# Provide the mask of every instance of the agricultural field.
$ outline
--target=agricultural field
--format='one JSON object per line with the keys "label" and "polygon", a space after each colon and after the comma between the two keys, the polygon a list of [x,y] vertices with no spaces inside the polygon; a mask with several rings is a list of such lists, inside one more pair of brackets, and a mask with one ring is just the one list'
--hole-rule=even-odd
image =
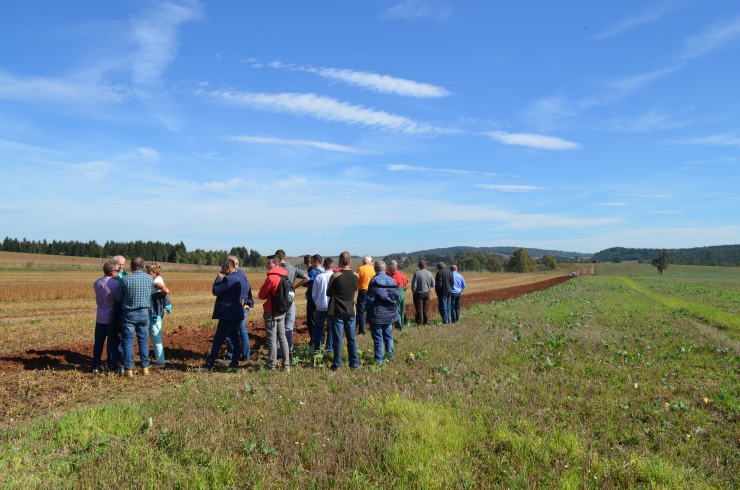
{"label": "agricultural field", "polygon": [[[8,356],[23,350],[89,341],[94,313],[91,283],[97,275],[82,270],[74,273],[0,271],[0,411],[0,484],[7,487],[340,488],[737,488],[740,484],[740,325],[736,324],[740,276],[726,268],[673,268],[659,277],[654,268],[634,269],[635,264],[599,264],[598,276],[586,275],[567,281],[549,274],[515,275],[468,275],[470,301],[457,325],[413,326],[395,334],[396,354],[390,365],[374,366],[370,337],[357,336],[362,358],[361,370],[330,372],[325,354],[300,349],[291,373],[260,371],[263,349],[245,367],[207,375],[192,373],[200,352],[190,352],[171,369],[128,381],[111,375],[93,375],[81,369],[79,354],[60,348],[70,358],[55,369],[33,370]],[[214,273],[174,272],[164,273],[176,310],[164,320],[172,340],[188,331],[212,332],[210,286]],[[545,280],[553,286],[543,290],[527,286]],[[514,288],[529,294],[493,296]],[[56,360],[55,348],[43,354]],[[256,319],[249,334],[259,333]]]}

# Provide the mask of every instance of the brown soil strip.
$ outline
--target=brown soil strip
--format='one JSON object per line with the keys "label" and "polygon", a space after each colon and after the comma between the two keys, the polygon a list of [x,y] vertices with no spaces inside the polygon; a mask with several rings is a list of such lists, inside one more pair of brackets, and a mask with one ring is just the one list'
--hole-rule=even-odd
{"label": "brown soil strip", "polygon": [[[93,342],[81,342],[60,345],[42,349],[32,349],[0,355],[0,372],[17,372],[21,370],[66,370],[83,369],[90,366]],[[216,327],[193,327],[181,325],[177,329],[163,334],[168,369],[177,369],[184,370],[198,362],[204,361],[210,351]],[[571,278],[567,276],[560,276],[547,280],[523,285],[462,295],[462,306],[467,307],[477,304],[485,304],[514,298],[546,289],[566,282]],[[253,352],[265,344],[265,332],[263,320],[259,318],[251,319],[247,323],[251,348]],[[309,341],[305,315],[296,318],[294,338],[294,344]],[[407,301],[407,318],[413,318],[414,312],[413,302]],[[430,313],[435,314],[437,310],[437,299],[430,300]],[[134,345],[134,353],[138,352],[138,348]]]}

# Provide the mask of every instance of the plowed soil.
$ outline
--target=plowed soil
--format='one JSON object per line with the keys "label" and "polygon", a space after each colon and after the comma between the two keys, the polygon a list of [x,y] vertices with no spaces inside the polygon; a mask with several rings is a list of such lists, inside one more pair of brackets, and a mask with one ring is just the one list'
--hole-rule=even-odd
{"label": "plowed soil", "polygon": [[[90,365],[93,342],[82,342],[61,345],[42,349],[32,349],[0,355],[0,372],[10,373],[25,370],[70,370],[83,369]],[[215,327],[205,328],[180,325],[177,329],[163,334],[168,371],[173,369],[183,371],[204,361],[210,351]],[[500,289],[463,294],[462,301],[463,308],[478,304],[483,304],[510,299],[542,290],[567,282],[571,277],[559,276],[544,281]],[[252,352],[265,345],[265,333],[264,324],[261,318],[249,318],[247,324]],[[296,345],[309,340],[305,316],[296,317],[294,340]],[[413,319],[414,313],[413,303],[407,300],[407,317]],[[435,316],[437,309],[437,301],[434,297],[430,302],[430,313]],[[136,345],[133,352],[139,352]]]}

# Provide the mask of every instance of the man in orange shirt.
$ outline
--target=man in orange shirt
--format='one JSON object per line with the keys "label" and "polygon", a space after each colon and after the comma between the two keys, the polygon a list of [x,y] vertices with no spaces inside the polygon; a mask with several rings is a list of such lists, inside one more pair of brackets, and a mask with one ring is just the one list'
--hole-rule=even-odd
{"label": "man in orange shirt", "polygon": [[363,265],[357,268],[357,273],[359,278],[356,307],[356,321],[359,334],[366,334],[365,306],[370,280],[375,276],[375,270],[372,261],[372,257],[366,254],[363,258]]}
{"label": "man in orange shirt", "polygon": [[399,290],[398,310],[400,317],[393,325],[397,328],[403,331],[406,321],[405,309],[406,311],[406,291],[408,287],[408,280],[404,273],[398,270],[398,265],[396,260],[391,260],[389,268],[386,274],[390,276],[397,283]]}

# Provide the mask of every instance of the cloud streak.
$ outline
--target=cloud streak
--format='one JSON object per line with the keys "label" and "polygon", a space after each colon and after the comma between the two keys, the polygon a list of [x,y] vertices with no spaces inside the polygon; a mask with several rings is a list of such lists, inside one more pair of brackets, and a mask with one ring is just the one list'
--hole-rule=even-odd
{"label": "cloud streak", "polygon": [[490,190],[494,190],[502,192],[519,193],[536,191],[540,190],[544,190],[544,188],[534,186],[526,185],[495,184],[477,184],[473,186],[483,189]]}
{"label": "cloud streak", "polygon": [[406,20],[412,22],[422,19],[442,20],[450,16],[452,12],[452,8],[448,3],[431,0],[404,0],[392,6],[383,12],[382,18],[390,20]]}
{"label": "cloud streak", "polygon": [[644,24],[656,21],[665,14],[677,6],[675,2],[663,2],[643,9],[634,16],[621,20],[603,32],[595,36],[596,39],[604,39]]}
{"label": "cloud streak", "polygon": [[352,125],[358,125],[405,132],[411,134],[433,134],[450,133],[447,129],[433,127],[402,116],[340,101],[332,98],[311,93],[256,93],[229,91],[211,91],[208,95],[225,102],[264,111],[291,114],[297,116],[307,116],[330,122],[341,122]]}
{"label": "cloud streak", "polygon": [[442,87],[426,83],[369,72],[355,71],[347,69],[325,68],[319,69],[308,69],[307,71],[315,72],[320,76],[327,79],[341,81],[351,85],[381,93],[385,93],[407,97],[422,98],[435,98],[444,97],[450,95],[449,91]]}
{"label": "cloud streak", "polygon": [[292,140],[266,137],[248,136],[227,136],[222,138],[227,141],[240,142],[254,144],[260,144],[280,146],[299,147],[307,147],[336,152],[358,154],[363,154],[378,153],[374,151],[326,142],[307,140]]}
{"label": "cloud streak", "polygon": [[52,101],[73,103],[86,102],[121,102],[129,98],[133,92],[129,89],[120,85],[102,85],[94,81],[81,81],[73,79],[62,79],[38,77],[30,77],[20,78],[0,71],[0,99],[5,99],[21,101],[41,102]]}
{"label": "cloud streak", "polygon": [[687,59],[694,59],[699,58],[732,42],[740,38],[740,16],[720,22],[710,27],[703,32],[685,39],[682,58]]}
{"label": "cloud streak", "polygon": [[400,164],[387,165],[387,170],[394,172],[402,171],[407,172],[435,173],[439,174],[462,175],[476,175],[495,176],[499,176],[499,174],[459,169],[433,168],[429,167]]}
{"label": "cloud streak", "polygon": [[527,146],[533,148],[557,151],[578,149],[582,147],[579,143],[568,141],[557,137],[528,133],[511,133],[500,131],[484,132],[483,134],[501,143],[509,145]]}
{"label": "cloud streak", "polygon": [[142,16],[132,19],[133,35],[139,46],[139,49],[134,59],[132,80],[138,85],[156,85],[161,83],[161,77],[163,72],[175,56],[178,46],[176,38],[179,26],[185,22],[199,20],[202,15],[201,7],[197,2],[192,1],[185,5],[180,5],[172,3],[164,3],[150,9]]}

